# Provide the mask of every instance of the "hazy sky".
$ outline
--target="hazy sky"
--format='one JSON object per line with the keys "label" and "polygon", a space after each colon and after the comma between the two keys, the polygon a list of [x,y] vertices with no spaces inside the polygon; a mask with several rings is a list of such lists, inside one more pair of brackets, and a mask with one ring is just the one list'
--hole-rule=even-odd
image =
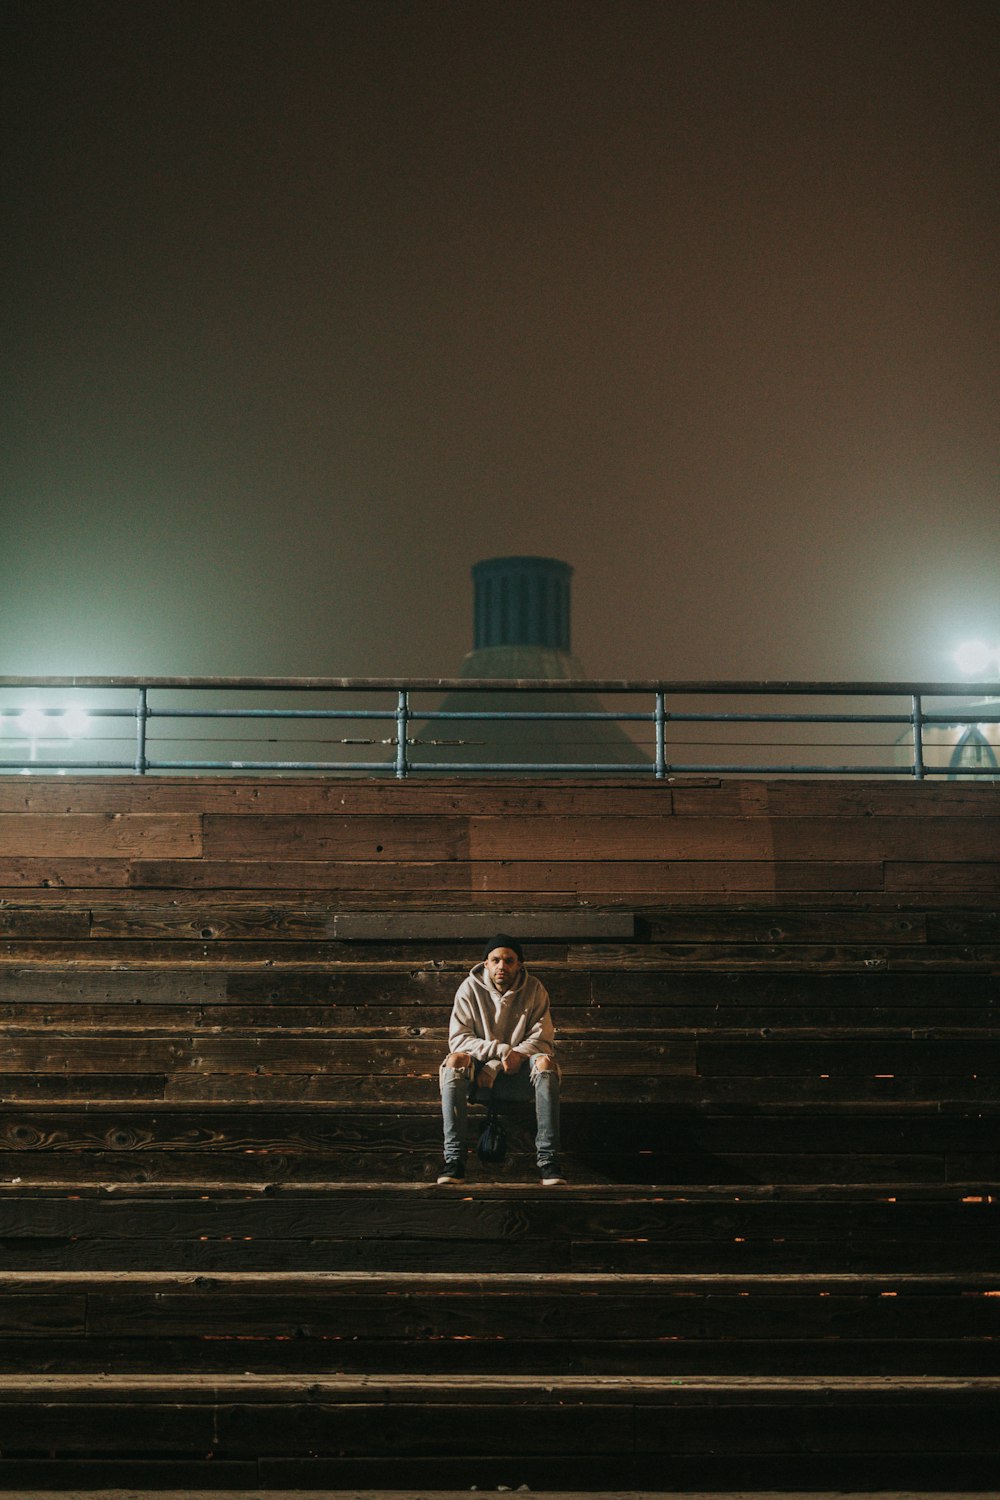
{"label": "hazy sky", "polygon": [[999,641],[997,28],[996,0],[211,0],[5,0],[0,18],[7,73],[3,180],[9,247],[4,285],[0,672],[452,674],[471,643],[471,563],[504,552],[555,555],[574,564],[574,646],[592,675],[711,678],[953,676],[949,652],[968,635]]}

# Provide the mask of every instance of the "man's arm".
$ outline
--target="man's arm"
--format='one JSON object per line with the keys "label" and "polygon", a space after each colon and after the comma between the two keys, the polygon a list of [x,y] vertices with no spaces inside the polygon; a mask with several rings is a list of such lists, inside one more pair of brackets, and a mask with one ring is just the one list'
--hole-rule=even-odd
{"label": "man's arm", "polygon": [[507,1049],[505,1045],[483,1038],[476,1030],[478,1017],[469,999],[460,988],[455,998],[449,1029],[449,1048],[451,1053],[466,1053],[478,1061],[486,1061],[501,1057]]}
{"label": "man's arm", "polygon": [[530,1008],[525,1013],[525,1034],[516,1043],[513,1050],[525,1057],[536,1055],[554,1055],[555,1028],[552,1021],[549,996],[543,985],[538,983]]}

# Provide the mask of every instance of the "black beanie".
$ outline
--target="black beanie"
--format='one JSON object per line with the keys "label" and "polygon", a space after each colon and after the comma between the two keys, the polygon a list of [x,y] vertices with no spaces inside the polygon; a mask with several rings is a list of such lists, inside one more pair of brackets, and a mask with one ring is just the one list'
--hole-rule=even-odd
{"label": "black beanie", "polygon": [[483,954],[483,961],[497,948],[506,948],[514,951],[519,961],[524,962],[523,948],[519,941],[508,934],[502,933],[496,933],[488,942]]}

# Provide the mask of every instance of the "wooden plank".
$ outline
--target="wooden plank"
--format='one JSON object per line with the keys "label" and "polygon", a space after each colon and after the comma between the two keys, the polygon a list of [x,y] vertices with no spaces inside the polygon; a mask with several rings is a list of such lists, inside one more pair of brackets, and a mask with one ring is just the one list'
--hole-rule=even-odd
{"label": "wooden plank", "polygon": [[466,860],[469,856],[468,819],[449,816],[366,817],[317,815],[306,816],[205,814],[204,819],[204,855],[208,860],[282,859],[296,860],[375,861],[381,855],[381,862]]}
{"label": "wooden plank", "polygon": [[53,889],[58,891],[125,888],[129,882],[131,863],[126,859],[65,858],[59,855],[48,858],[8,857],[4,848],[0,845],[0,890],[38,890]]}
{"label": "wooden plank", "polygon": [[394,1005],[450,1008],[459,981],[459,974],[415,966],[405,971],[340,973],[326,969],[317,971],[279,972],[256,970],[229,973],[225,976],[226,998],[240,1002],[342,1004],[371,1006]]}
{"label": "wooden plank", "polygon": [[[861,1405],[847,1410],[800,1409],[800,1398],[789,1393],[787,1403],[776,1403],[774,1411],[763,1407],[743,1411],[728,1403],[713,1411],[663,1408],[636,1411],[635,1448],[666,1455],[713,1454],[723,1449],[735,1454],[790,1454],[805,1448],[812,1453],[887,1454],[898,1462],[898,1455],[962,1451],[995,1454],[995,1411],[992,1420],[985,1410],[961,1413],[924,1408],[915,1400],[897,1410],[880,1402],[872,1412]],[[945,1439],[939,1422],[955,1420],[957,1426]],[[789,1431],[794,1410],[794,1437]]]}
{"label": "wooden plank", "polygon": [[80,1338],[86,1331],[86,1316],[87,1294],[85,1290],[64,1286],[35,1291],[26,1287],[22,1295],[6,1295],[0,1289],[0,1337],[32,1340],[54,1336],[74,1335]]}
{"label": "wooden plank", "polygon": [[171,1075],[191,1065],[189,1045],[183,1038],[167,1037],[152,1040],[127,1037],[112,1038],[101,1036],[86,1039],[86,1046],[81,1046],[81,1038],[73,1033],[44,1032],[40,1034],[6,1038],[6,1048],[0,1055],[0,1076],[11,1074],[64,1074],[78,1077],[88,1074],[116,1074]]}
{"label": "wooden plank", "polygon": [[79,1457],[25,1458],[6,1456],[0,1458],[0,1477],[6,1489],[34,1500],[65,1500],[67,1488],[84,1495],[107,1490],[114,1492],[132,1489],[143,1495],[154,1495],[163,1500],[171,1487],[186,1500],[197,1500],[200,1496],[215,1500],[211,1493],[220,1485],[237,1493],[256,1490],[260,1476],[260,1464],[254,1460],[231,1461],[214,1456],[210,1459],[191,1460],[155,1458],[85,1458]]}
{"label": "wooden plank", "polygon": [[476,903],[497,897],[502,905],[523,894],[551,893],[561,905],[582,896],[635,898],[708,892],[782,892],[785,898],[797,891],[882,891],[883,875],[881,862],[738,861],[624,860],[601,863],[584,860],[460,861],[388,864],[358,861],[200,860],[196,861],[136,860],[130,868],[129,884],[136,889],[270,891],[337,891],[339,901],[347,891],[370,904],[386,895],[444,893],[450,900],[463,893]]}
{"label": "wooden plank", "polygon": [[[398,1038],[390,1041],[346,1038],[333,1032],[307,1037],[282,1034],[261,1037],[182,1035],[173,1033],[158,1037],[146,1033],[100,1034],[86,1037],[85,1047],[75,1032],[18,1033],[7,1030],[0,1056],[0,1073],[108,1073],[120,1068],[123,1073],[233,1073],[251,1075],[282,1073],[417,1074],[435,1077],[442,1053],[441,1037]],[[567,1040],[560,1045],[559,1056],[567,1071],[595,1072],[603,1076],[643,1074],[657,1076],[694,1075],[695,1042],[687,1037],[645,1042],[640,1050],[632,1042]]]}
{"label": "wooden plank", "polygon": [[[403,1238],[370,1243],[360,1238],[270,1238],[264,1233],[235,1239],[227,1235],[205,1235],[169,1243],[169,1265],[176,1270],[192,1269],[202,1274],[212,1272],[358,1269],[429,1270],[465,1258],[483,1274],[506,1274],[513,1270],[557,1271],[569,1269],[571,1245],[554,1241],[492,1244],[477,1240],[470,1253],[451,1239],[410,1240]],[[100,1270],[158,1268],[164,1263],[164,1242],[158,1238],[91,1239],[77,1236],[34,1241],[28,1249],[23,1241],[0,1239],[0,1266],[21,1269],[29,1262],[34,1269]],[[129,1364],[120,1348],[109,1352],[109,1368],[141,1372],[149,1370],[149,1359],[141,1354]],[[70,1355],[53,1346],[53,1365],[68,1371],[76,1367]],[[233,1366],[238,1370],[246,1369],[246,1345],[239,1344],[241,1357]],[[287,1368],[295,1369],[295,1350],[283,1350]],[[225,1368],[226,1350],[217,1350],[218,1368]],[[316,1368],[316,1351],[312,1349],[308,1366]],[[338,1350],[338,1363],[346,1351]],[[196,1361],[185,1367],[198,1368]]]}
{"label": "wooden plank", "polygon": [[[593,971],[589,979],[593,1004],[665,1005],[674,1002],[724,1006],[733,1000],[781,1008],[816,1001],[824,1006],[857,1005],[913,1006],[984,1003],[991,1007],[1000,1007],[1000,976],[963,973],[943,974],[925,971],[903,974],[880,968],[862,973],[778,973],[750,971],[722,976],[706,972]],[[567,981],[577,975],[545,976],[555,1005],[556,985],[562,983],[561,1004],[584,1004],[584,992],[575,981],[570,989]],[[319,977],[284,975],[272,978],[276,994],[294,988],[304,999],[320,981]],[[261,990],[250,976],[232,976],[229,981],[230,993],[260,998]],[[430,988],[436,979],[443,991],[444,976],[425,975],[423,980]],[[387,996],[392,981],[387,975],[383,981]]]}
{"label": "wooden plank", "polygon": [[[255,1147],[252,1161],[244,1153],[214,1157],[192,1152],[88,1152],[71,1159],[13,1153],[4,1159],[5,1170],[26,1183],[61,1183],[72,1172],[77,1187],[90,1183],[163,1183],[167,1188],[203,1182],[208,1170],[217,1184],[254,1186],[265,1180],[273,1184],[322,1184],[334,1176],[341,1183],[416,1181],[431,1186],[440,1167],[440,1139],[418,1148],[347,1148],[330,1151],[323,1160],[306,1154]],[[790,1154],[678,1152],[628,1157],[574,1150],[569,1157],[569,1170],[582,1173],[589,1180],[648,1185],[667,1178],[675,1185],[770,1183],[776,1185],[824,1181],[835,1175],[848,1183],[940,1183],[950,1180],[944,1152],[859,1154],[850,1158],[845,1169],[842,1152]],[[528,1136],[503,1169],[487,1173],[471,1161],[466,1186],[470,1191],[487,1182],[531,1183],[538,1180],[533,1151]],[[995,1169],[996,1155],[965,1155],[960,1160],[970,1170]]]}
{"label": "wooden plank", "polygon": [[663,859],[555,860],[541,857],[536,860],[478,861],[468,867],[473,893],[512,893],[542,890],[569,891],[595,899],[619,895],[635,900],[663,895],[686,895],[699,892],[724,893],[782,892],[785,901],[793,891],[882,890],[882,865],[877,862],[843,861],[772,861],[768,859]]}
{"label": "wooden plank", "polygon": [[203,859],[194,862],[152,859],[135,860],[130,869],[128,884],[138,888],[206,890],[225,889],[267,891],[287,889],[303,891],[328,890],[364,892],[367,901],[385,892],[447,892],[451,900],[470,889],[471,871],[469,864],[444,857],[423,863],[350,862],[338,859],[300,861],[276,859],[274,849],[269,858],[220,861]]}
{"label": "wooden plank", "polygon": [[[569,1242],[540,1241],[493,1243],[397,1239],[368,1242],[335,1238],[268,1239],[262,1235],[240,1240],[222,1235],[169,1243],[170,1267],[206,1272],[356,1269],[433,1270],[443,1265],[466,1265],[469,1270],[504,1275],[515,1269],[555,1271],[568,1268],[570,1254],[581,1268],[602,1271],[663,1273],[696,1268],[766,1272],[818,1263],[838,1269],[906,1269],[922,1272],[948,1267],[983,1269],[991,1264],[988,1245],[922,1240],[828,1238],[787,1243],[779,1237],[669,1241]],[[162,1240],[91,1241],[77,1237],[71,1241],[51,1240],[31,1244],[31,1265],[96,1269],[159,1267],[164,1261]],[[0,1265],[22,1268],[27,1252],[23,1242],[0,1240]],[[804,1373],[837,1370],[836,1347],[827,1346],[822,1358],[818,1350]],[[213,1351],[217,1368],[246,1369],[245,1345],[238,1345],[231,1366],[225,1350]],[[393,1369],[393,1363],[379,1364],[374,1355],[364,1362],[341,1364],[353,1351],[339,1350],[336,1363],[345,1369]],[[674,1368],[671,1357],[679,1351],[658,1345],[660,1365],[632,1372],[655,1374]],[[294,1350],[284,1350],[288,1369],[316,1369],[316,1351],[296,1364]],[[109,1351],[109,1368],[149,1370],[141,1355],[118,1364],[113,1350]],[[748,1366],[764,1374],[768,1368],[764,1351],[746,1350]],[[971,1347],[954,1373],[975,1374],[980,1365]],[[79,1368],[61,1346],[51,1350],[56,1368]],[[935,1364],[927,1350],[924,1369],[948,1370],[942,1351]],[[504,1352],[498,1348],[491,1356],[491,1368],[499,1372]],[[553,1351],[538,1364],[545,1373],[552,1373]],[[690,1343],[680,1352],[692,1355]],[[881,1368],[875,1361],[863,1368]]]}
{"label": "wooden plank", "polygon": [[[864,944],[832,946],[802,944],[714,944],[702,943],[621,947],[616,954],[610,945],[574,945],[567,950],[565,964],[598,970],[613,967],[632,969],[710,968],[716,966],[726,969],[794,967],[811,973],[823,970],[867,971],[891,968],[900,972],[913,969],[953,971],[980,970],[987,974],[995,973],[1000,962],[1000,947],[984,943],[973,947],[955,945],[917,946]],[[541,955],[532,966],[542,972],[550,960]]]}
{"label": "wooden plank", "polygon": [[[301,1157],[340,1152],[437,1151],[441,1121],[433,1092],[426,1089],[423,1109],[380,1113],[353,1108],[304,1112],[298,1100],[285,1112],[257,1101],[227,1108],[130,1107],[122,1101],[30,1110],[6,1103],[0,1112],[0,1150],[6,1163],[14,1154],[26,1161],[29,1156],[69,1157],[98,1152],[125,1157],[130,1153],[242,1155],[265,1151]],[[570,1100],[563,1111],[567,1147],[592,1162],[594,1152],[626,1162],[639,1155],[657,1155],[668,1169],[674,1161],[707,1152],[733,1157],[830,1155],[836,1150],[862,1155],[957,1153],[980,1160],[979,1168],[967,1170],[961,1180],[991,1175],[992,1163],[981,1159],[995,1151],[996,1118],[973,1112],[943,1116],[927,1109],[908,1113],[889,1107],[852,1119],[846,1111],[818,1114],[792,1108],[757,1117],[748,1109],[712,1114],[662,1106],[637,1118],[624,1102],[596,1113]],[[532,1132],[530,1103],[519,1121]]]}
{"label": "wooden plank", "polygon": [[373,1378],[335,1373],[292,1375],[246,1373],[221,1377],[167,1372],[138,1375],[103,1373],[0,1375],[0,1407],[8,1416],[31,1400],[65,1410],[119,1410],[124,1400],[152,1411],[161,1405],[209,1410],[220,1405],[293,1410],[305,1401],[366,1411],[373,1407],[424,1410],[430,1405],[460,1410],[521,1409],[525,1402],[552,1410],[571,1403],[584,1408],[614,1408],[657,1413],[668,1408],[702,1413],[707,1419],[725,1406],[783,1413],[792,1405],[824,1415],[837,1407],[849,1413],[866,1408],[888,1414],[908,1411],[926,1401],[993,1419],[1000,1391],[1000,1376],[970,1377],[904,1376],[890,1382],[865,1372],[837,1379],[825,1376],[747,1376],[735,1382],[729,1377],[700,1376],[679,1384],[671,1377],[612,1376],[595,1382],[586,1376],[554,1375],[544,1384],[488,1374],[444,1376],[429,1384],[421,1373],[385,1374]]}
{"label": "wooden plank", "polygon": [[183,907],[143,905],[133,909],[110,909],[94,905],[90,933],[92,939],[172,939],[181,941],[254,939],[281,942],[323,941],[335,937],[335,917],[326,909],[293,909],[274,903],[267,905]]}
{"label": "wooden plank", "polygon": [[[655,943],[695,942],[761,942],[787,944],[795,942],[832,944],[863,943],[903,943],[911,945],[928,940],[928,918],[921,913],[819,911],[805,912],[772,910],[767,912],[723,911],[698,913],[684,912],[652,914],[640,918],[640,934]],[[988,920],[969,918],[965,928],[936,926],[934,941],[963,942],[975,940],[1000,941],[1000,921],[991,929]]]}
{"label": "wooden plank", "polygon": [[[990,1376],[996,1370],[995,1347],[989,1340],[905,1339],[807,1339],[797,1340],[669,1338],[655,1342],[643,1339],[547,1341],[541,1329],[536,1337],[492,1338],[489,1353],[484,1358],[483,1339],[474,1336],[413,1342],[398,1338],[338,1340],[335,1363],[339,1373],[406,1373],[418,1351],[422,1370],[429,1375],[482,1374],[487,1361],[490,1373],[542,1377],[551,1373],[555,1360],[563,1374],[652,1376],[706,1374],[740,1375],[748,1368],[761,1375],[850,1375],[858,1368],[877,1370],[884,1375],[931,1373],[938,1375]],[[120,1374],[148,1371],[150,1359],[143,1360],[143,1341],[125,1335],[87,1341],[47,1338],[52,1366],[66,1373],[91,1371],[97,1363]],[[246,1364],[246,1341],[224,1335],[210,1341],[193,1337],[160,1335],[153,1346],[159,1366],[196,1373],[238,1373]],[[259,1373],[304,1373],[328,1363],[330,1340],[260,1338],[254,1348],[254,1369]],[[0,1361],[8,1370],[41,1372],[43,1355],[23,1340],[0,1340]],[[321,1500],[299,1493],[284,1500]],[[435,1500],[459,1500],[436,1492]]]}
{"label": "wooden plank", "polygon": [[[865,1036],[969,1036],[982,1034],[995,1026],[996,1008],[987,996],[977,1006],[823,1005],[817,1002],[785,1003],[779,1015],[766,1001],[742,1003],[740,996],[723,996],[716,1004],[678,1001],[628,1006],[559,1003],[554,1013],[559,1038],[633,1037],[640,1046],[656,1032],[690,1031],[710,1036],[721,1030],[737,1034],[776,1030],[826,1036],[849,1029]],[[231,1032],[268,1033],[325,1032],[361,1037],[432,1036],[446,1038],[451,997],[438,1006],[408,1005],[299,1005],[292,1003],[254,1005],[150,1003],[0,1003],[0,1025],[37,1032],[43,1026],[86,1035],[126,1029],[137,1034],[155,1027],[156,1033]]]}
{"label": "wooden plank", "polygon": [[809,780],[742,781],[731,777],[712,785],[691,785],[680,777],[672,781],[674,813],[683,817],[753,816],[784,817],[813,816],[859,818],[889,816],[912,816],[916,817],[997,815],[1000,810],[1000,795],[995,787],[984,781],[975,784],[904,780],[899,781]]}
{"label": "wooden plank", "polygon": [[959,783],[931,780],[855,782],[832,779],[824,782],[783,780],[767,783],[763,810],[771,817],[822,815],[867,819],[886,816],[927,818],[996,816],[1000,810],[1000,789],[986,781]]}
{"label": "wooden plank", "polygon": [[17,856],[33,858],[99,858],[106,857],[193,858],[202,854],[202,818],[196,814],[68,814],[0,813],[0,849],[6,861]]}
{"label": "wooden plank", "polygon": [[[143,905],[136,909],[93,906],[89,935],[95,938],[147,938],[210,939],[267,938],[278,941],[326,940],[363,941],[461,940],[473,950],[500,928],[515,932],[523,939],[633,937],[634,917],[624,912],[553,911],[551,915],[537,911],[490,914],[450,911],[341,913],[328,908],[296,909],[272,901],[268,904],[187,907]],[[31,920],[25,920],[23,932],[13,919],[9,919],[12,935],[61,937],[76,936],[64,914],[60,914],[68,930],[60,932],[57,920],[34,919],[41,930],[34,932]],[[88,935],[85,916],[75,919],[83,924],[82,935]],[[0,915],[0,935],[5,930]]]}
{"label": "wooden plank", "polygon": [[995,898],[1000,891],[1000,861],[978,858],[971,849],[967,858],[961,857],[961,850],[956,850],[954,859],[932,860],[925,862],[889,860],[885,866],[886,890],[891,893],[905,894],[938,891],[946,894],[976,892]]}
{"label": "wooden plank", "polygon": [[94,1074],[38,1073],[10,1073],[3,1075],[4,1102],[19,1101],[86,1099],[90,1101],[102,1098],[157,1100],[163,1098],[167,1081],[165,1073],[143,1074]]}
{"label": "wooden plank", "polygon": [[0,967],[0,1001],[76,1004],[190,1004],[223,1003],[226,997],[227,978],[223,973],[202,971],[152,972],[145,970],[53,968],[45,967],[22,969]]}
{"label": "wooden plank", "polygon": [[[193,1405],[189,1398],[181,1402],[166,1397],[162,1402],[143,1402],[140,1418],[133,1405],[58,1400],[0,1404],[0,1443],[5,1448],[97,1454],[156,1452],[205,1455],[217,1447],[230,1457],[250,1457],[259,1454],[384,1454],[416,1450],[476,1454],[482,1451],[487,1431],[476,1423],[457,1420],[453,1411],[429,1423],[430,1408],[405,1405],[389,1414],[377,1398],[367,1405],[318,1404],[303,1396],[303,1405],[263,1405],[227,1396],[224,1404]],[[581,1453],[628,1451],[631,1445],[632,1414],[627,1406],[606,1409],[596,1403],[565,1408],[516,1404],[520,1447],[530,1450]],[[542,1438],[548,1424],[548,1442]]]}
{"label": "wooden plank", "polygon": [[331,936],[347,941],[402,941],[428,939],[453,939],[473,945],[488,939],[500,930],[516,934],[523,941],[562,938],[632,938],[635,934],[635,920],[631,913],[576,910],[566,911],[513,911],[487,915],[474,912],[401,913],[397,912],[338,913],[333,916]]}
{"label": "wooden plank", "polygon": [[940,1076],[948,1074],[989,1075],[995,1077],[1000,1063],[1000,1041],[958,1042],[943,1040],[925,1041],[917,1039],[903,1043],[858,1040],[811,1043],[761,1039],[756,1042],[741,1043],[705,1040],[697,1042],[697,1066],[700,1077],[724,1074],[750,1076],[804,1072],[855,1073]]}
{"label": "wooden plank", "polygon": [[1000,940],[1000,911],[953,911],[928,913],[925,919],[928,942],[963,943],[994,942]]}
{"label": "wooden plank", "polygon": [[18,909],[0,905],[0,937],[32,939],[86,939],[90,934],[89,912],[61,909],[55,906],[37,909]]}
{"label": "wooden plank", "polygon": [[[884,969],[995,973],[1000,965],[1000,944],[914,946],[870,944],[841,945],[708,943],[627,945],[543,942],[533,943],[530,967],[541,976],[569,967],[599,970],[777,969],[867,971]],[[84,942],[0,940],[0,955],[14,966],[88,965],[105,966],[114,963],[137,967],[239,968],[265,964],[280,967],[336,966],[348,972],[395,966],[403,972],[435,965],[463,976],[477,954],[471,944],[422,943],[370,946],[331,942],[204,939],[200,937],[188,941],[111,939]]]}
{"label": "wooden plank", "polygon": [[670,811],[672,790],[666,782],[575,781],[558,783],[530,780],[501,782],[486,778],[405,782],[329,776],[325,778],[244,776],[238,780],[213,777],[155,779],[118,776],[89,781],[81,777],[42,778],[33,775],[30,779],[0,778],[0,811],[47,813],[222,813],[260,815],[348,814],[353,816],[416,815],[464,815],[471,811],[501,816],[559,812],[586,816],[609,812],[643,815]]}
{"label": "wooden plank", "polygon": [[971,818],[942,816],[926,819],[886,816],[861,820],[803,818],[772,820],[775,857],[779,859],[809,858],[819,854],[825,859],[836,858],[873,859],[920,862],[943,860],[990,860],[999,846],[1000,819],[988,816]]}
{"label": "wooden plank", "polygon": [[[145,900],[132,905],[91,901],[82,906],[7,902],[0,912],[0,934],[30,938],[106,937],[251,938],[365,941],[461,940],[474,946],[500,927],[527,939],[635,937],[635,914],[620,910],[560,909],[483,912],[456,910],[341,911],[327,903],[306,903],[275,896],[267,903],[206,898],[161,904]],[[1000,941],[1000,918],[982,911],[928,913],[913,911],[782,910],[774,907],[747,911],[724,908],[649,910],[641,913],[639,935],[654,941],[798,941],[835,943],[865,941],[966,943]]]}
{"label": "wooden plank", "polygon": [[[784,1341],[837,1336],[857,1340],[919,1337],[928,1341],[995,1338],[1000,1332],[996,1276],[961,1274],[935,1276],[795,1274],[754,1276],[745,1274],[623,1275],[517,1273],[502,1278],[454,1273],[223,1274],[210,1280],[188,1272],[16,1273],[0,1276],[0,1332],[8,1336],[43,1327],[55,1307],[72,1308],[72,1331],[84,1332],[84,1300],[87,1337],[229,1335],[246,1332],[261,1336],[381,1338],[491,1337],[509,1319],[512,1305],[530,1314],[508,1327],[508,1339],[530,1341],[545,1336],[571,1342],[662,1340],[667,1332],[698,1340],[749,1339]],[[579,1298],[591,1299],[586,1324],[579,1317]]]}
{"label": "wooden plank", "polygon": [[[256,1075],[245,1085],[237,1073],[174,1073],[165,1081],[168,1099],[227,1101],[235,1099],[402,1103],[426,1101],[436,1082],[428,1075],[319,1074],[314,1072]],[[770,1103],[928,1100],[942,1098],[965,1103],[993,1102],[996,1084],[987,1077],[926,1072],[916,1075],[875,1075],[871,1073],[781,1074],[753,1078],[752,1097],[759,1104]],[[563,1106],[574,1100],[594,1104],[629,1101],[637,1108],[659,1102],[738,1103],[748,1100],[746,1075],[689,1078],[673,1075],[624,1075],[620,1077],[576,1072],[564,1074],[562,1088]]]}
{"label": "wooden plank", "polygon": [[33,1401],[29,1395],[18,1401],[0,1396],[0,1449],[18,1452],[57,1451],[66,1456],[78,1451],[88,1455],[154,1452],[161,1454],[172,1452],[181,1455],[210,1452],[217,1439],[215,1435],[216,1421],[212,1407],[169,1403],[144,1403],[140,1422],[131,1404],[85,1404],[81,1402]]}
{"label": "wooden plank", "polygon": [[[610,816],[597,818],[541,818],[504,820],[502,837],[505,856],[511,860],[636,859],[669,860],[843,860],[856,861],[949,859],[959,853],[963,859],[989,859],[1000,845],[1000,817],[915,819],[886,816],[875,819],[799,818],[623,818]],[[487,860],[494,854],[500,832],[495,819],[474,816],[469,818],[469,858]]]}
{"label": "wooden plank", "polygon": [[483,777],[416,779],[400,783],[388,778],[345,777],[334,774],[324,777],[243,776],[239,777],[32,776],[0,779],[0,812],[115,812],[293,814],[342,813],[361,815],[489,812],[496,815],[565,812],[583,815],[604,812],[647,814],[675,808],[683,816],[799,816],[818,812],[825,816],[870,817],[887,813],[899,816],[978,816],[1000,812],[1000,794],[991,782],[951,783],[941,781],[808,779],[754,780],[675,777],[663,782],[631,778],[496,779]]}
{"label": "wooden plank", "polygon": [[490,861],[501,848],[506,859],[517,861],[568,861],[713,859],[724,860],[766,860],[774,853],[771,827],[767,819],[680,819],[666,815],[646,818],[603,816],[598,818],[550,817],[499,820],[476,815],[468,819],[468,857],[475,861]]}
{"label": "wooden plank", "polygon": [[[996,1003],[987,995],[976,1004],[910,1005],[897,1001],[884,1006],[871,1003],[824,1005],[819,1000],[797,1004],[785,999],[779,1016],[766,1000],[744,1003],[740,996],[722,993],[716,1002],[667,1000],[660,1004],[616,1005],[582,1003],[569,1003],[563,996],[554,1011],[558,1037],[568,1039],[604,1034],[633,1036],[639,1046],[648,1034],[660,1030],[754,1030],[792,1027],[827,1034],[833,1029],[849,1027],[863,1035],[913,1034],[965,1030],[980,1032],[996,1022]],[[235,1002],[207,1005],[144,1000],[104,1004],[33,1001],[0,1004],[0,1025],[37,1030],[41,1025],[88,1034],[121,1027],[134,1009],[161,1033],[202,1031],[323,1030],[361,1036],[432,1035],[445,1040],[451,1001],[449,993],[438,1006],[412,999],[410,1004],[371,1006],[356,1004],[299,1005],[291,1002],[242,1005]],[[132,1029],[142,1029],[142,1021],[132,1021]]]}
{"label": "wooden plank", "polygon": [[[614,1005],[669,1007],[679,1003],[715,1008],[736,1002],[771,1007],[820,1005],[829,1006],[946,1007],[950,1005],[1000,1007],[1000,975],[918,972],[904,975],[884,968],[857,973],[774,972],[757,970],[726,974],[698,971],[565,968],[548,968],[544,977],[557,1018],[564,1007],[594,1007],[594,1020],[600,1020],[601,1006]],[[449,1007],[464,971],[413,966],[407,969],[229,971],[225,977],[227,999],[241,1003]],[[29,969],[23,982],[28,989],[3,990],[0,970],[0,999],[32,995]],[[181,989],[174,998],[183,999],[186,974],[172,976]],[[199,975],[201,982],[220,982],[217,971]],[[129,984],[143,983],[141,972],[129,977]],[[534,970],[534,960],[529,950],[528,965]]]}

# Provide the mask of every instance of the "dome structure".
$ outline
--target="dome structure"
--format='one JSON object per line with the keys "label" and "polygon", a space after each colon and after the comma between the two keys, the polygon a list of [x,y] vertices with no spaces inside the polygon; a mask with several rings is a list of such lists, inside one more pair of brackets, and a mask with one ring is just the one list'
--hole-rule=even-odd
{"label": "dome structure", "polygon": [[[415,727],[409,758],[413,765],[447,764],[474,767],[501,764],[524,766],[647,766],[651,760],[615,721],[531,720],[480,720],[463,717],[469,713],[502,712],[604,713],[601,701],[591,693],[492,690],[448,693],[439,710],[457,718],[425,720]],[[571,651],[570,586],[573,568],[561,560],[531,556],[510,556],[481,561],[472,568],[475,595],[473,649],[464,657],[458,675],[463,678],[519,681],[585,679],[587,671]]]}
{"label": "dome structure", "polygon": [[[1000,767],[995,740],[995,726],[988,720],[982,723],[925,723],[921,734],[925,767],[932,768],[939,774],[944,771],[945,779],[952,780],[973,776],[977,779],[1000,779]],[[900,764],[910,768],[913,758],[913,732],[908,730],[896,740],[896,757]],[[976,702],[958,705],[972,713],[978,708],[986,715],[995,716],[1000,712],[1000,700],[981,699]],[[994,730],[994,740],[990,738],[990,730]]]}

